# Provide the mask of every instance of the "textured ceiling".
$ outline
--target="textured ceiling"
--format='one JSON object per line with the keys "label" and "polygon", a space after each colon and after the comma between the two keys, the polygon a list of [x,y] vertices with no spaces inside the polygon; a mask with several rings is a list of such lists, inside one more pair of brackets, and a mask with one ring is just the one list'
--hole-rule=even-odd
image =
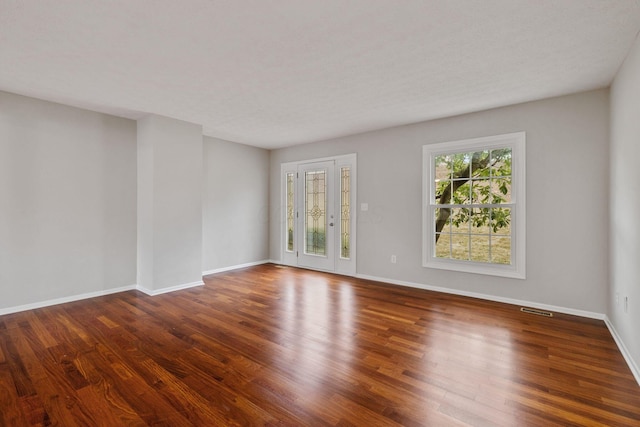
{"label": "textured ceiling", "polygon": [[640,0],[195,0],[0,0],[0,90],[136,119],[150,112],[203,125],[205,135],[267,148],[275,148],[608,86],[640,30]]}

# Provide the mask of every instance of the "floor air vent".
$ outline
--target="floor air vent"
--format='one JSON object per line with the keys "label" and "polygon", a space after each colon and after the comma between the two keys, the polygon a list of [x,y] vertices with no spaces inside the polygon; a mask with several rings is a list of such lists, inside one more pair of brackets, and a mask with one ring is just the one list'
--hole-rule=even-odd
{"label": "floor air vent", "polygon": [[520,310],[522,312],[547,317],[553,317],[553,313],[546,311],[531,308],[521,307]]}

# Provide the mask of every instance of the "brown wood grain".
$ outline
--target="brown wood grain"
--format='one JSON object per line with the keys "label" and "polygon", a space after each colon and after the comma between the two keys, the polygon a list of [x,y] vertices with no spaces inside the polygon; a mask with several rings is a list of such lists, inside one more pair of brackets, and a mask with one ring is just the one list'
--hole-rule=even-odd
{"label": "brown wood grain", "polygon": [[0,426],[158,426],[314,426],[319,425],[346,426],[640,426],[640,390],[603,321],[560,314],[547,318],[519,312],[516,306],[292,268],[264,265],[205,277],[205,286],[152,297],[133,291],[8,315],[0,316]]}

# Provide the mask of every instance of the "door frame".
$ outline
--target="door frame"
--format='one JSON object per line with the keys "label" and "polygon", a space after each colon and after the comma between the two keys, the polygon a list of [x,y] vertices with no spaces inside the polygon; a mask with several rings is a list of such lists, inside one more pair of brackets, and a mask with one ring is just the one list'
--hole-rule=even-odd
{"label": "door frame", "polygon": [[[286,265],[307,268],[299,265],[297,255],[300,251],[298,235],[301,221],[300,215],[297,210],[299,205],[300,187],[298,173],[300,168],[313,163],[334,161],[334,189],[333,194],[336,216],[336,227],[332,227],[335,242],[333,252],[335,261],[333,270],[323,270],[351,276],[355,276],[357,272],[356,264],[357,254],[357,211],[356,207],[357,197],[357,158],[356,153],[344,155],[311,159],[282,163],[280,176],[281,184],[281,207],[279,215],[280,230],[281,264]],[[342,258],[340,247],[341,240],[340,236],[341,224],[340,208],[341,172],[344,167],[350,168],[349,215],[349,258]],[[293,250],[288,249],[287,204],[288,199],[287,182],[287,174],[294,174],[294,225]]]}

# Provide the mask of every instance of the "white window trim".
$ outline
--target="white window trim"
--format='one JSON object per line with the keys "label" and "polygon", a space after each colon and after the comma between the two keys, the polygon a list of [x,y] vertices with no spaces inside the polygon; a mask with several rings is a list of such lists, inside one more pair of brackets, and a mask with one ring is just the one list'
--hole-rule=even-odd
{"label": "white window trim", "polygon": [[[526,279],[526,241],[525,164],[525,132],[517,132],[508,134],[432,144],[423,146],[423,263],[424,267],[498,276],[522,279]],[[433,183],[435,179],[435,172],[432,167],[434,156],[459,152],[477,151],[482,149],[505,148],[510,146],[513,155],[512,168],[512,215],[511,219],[512,241],[512,265],[506,265],[469,261],[438,258],[434,256],[435,250],[432,207],[435,203],[435,194],[433,194]]]}

